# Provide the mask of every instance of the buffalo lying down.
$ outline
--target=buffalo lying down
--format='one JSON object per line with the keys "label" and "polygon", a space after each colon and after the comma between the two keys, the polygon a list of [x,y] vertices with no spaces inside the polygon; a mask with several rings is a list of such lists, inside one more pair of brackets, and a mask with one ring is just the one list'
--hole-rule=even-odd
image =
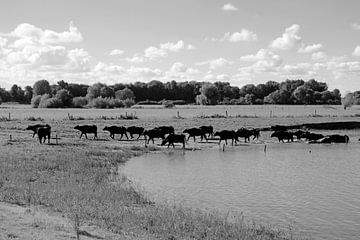
{"label": "buffalo lying down", "polygon": [[333,134],[335,135],[330,135],[318,140],[311,141],[308,143],[348,143],[349,141],[349,137],[347,135],[343,135]]}
{"label": "buffalo lying down", "polygon": [[50,143],[51,132],[51,128],[47,123],[46,126],[42,127],[40,127],[37,129],[37,133],[39,140],[40,144],[43,143],[45,143],[46,137],[48,140],[49,145]]}
{"label": "buffalo lying down", "polygon": [[94,134],[94,139],[97,138],[97,126],[95,125],[77,125],[73,128],[80,131],[81,133],[80,138],[80,140],[83,134],[84,134],[86,139],[88,139],[87,137],[87,133],[91,133]]}
{"label": "buffalo lying down", "polygon": [[168,144],[168,149],[170,145],[172,145],[174,149],[175,147],[174,143],[181,143],[183,144],[183,148],[185,148],[185,143],[186,139],[184,138],[186,138],[184,134],[171,134],[169,135],[163,140],[161,145],[163,146],[167,144]]}

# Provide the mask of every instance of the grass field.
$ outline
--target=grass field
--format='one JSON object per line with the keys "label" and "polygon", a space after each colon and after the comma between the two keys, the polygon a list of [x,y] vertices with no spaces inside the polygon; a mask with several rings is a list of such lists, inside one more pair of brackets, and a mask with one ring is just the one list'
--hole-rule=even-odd
{"label": "grass field", "polygon": [[[149,239],[291,239],[291,232],[286,233],[277,231],[272,228],[259,226],[248,222],[242,218],[232,219],[213,212],[204,212],[179,206],[169,206],[151,202],[137,187],[132,185],[118,170],[119,166],[130,158],[148,151],[163,151],[167,149],[154,145],[145,148],[144,141],[123,141],[113,140],[102,130],[104,126],[115,125],[153,127],[161,125],[173,125],[177,133],[188,127],[204,125],[213,125],[215,130],[228,129],[236,129],[243,126],[262,127],[278,124],[294,124],[308,122],[318,122],[348,120],[359,120],[357,108],[345,112],[340,106],[334,107],[313,106],[305,107],[284,107],[274,106],[267,108],[261,106],[253,108],[225,108],[221,106],[202,108],[190,106],[173,109],[156,109],[152,108],[111,110],[65,109],[58,110],[36,109],[21,105],[11,106],[2,106],[0,113],[0,150],[1,154],[0,167],[0,201],[27,206],[37,205],[47,206],[50,210],[65,213],[72,225],[75,233],[81,233],[81,227],[86,224],[93,224],[117,233],[131,233],[134,237],[147,235]],[[49,123],[53,129],[51,144],[40,145],[37,139],[32,137],[32,132],[25,130],[26,126],[37,123]],[[72,128],[78,124],[97,124],[99,135],[98,140],[79,139],[79,134]],[[132,120],[119,120],[117,115],[134,114],[140,119]],[[75,118],[83,120],[70,120],[68,113]],[[289,108],[289,114],[279,113]],[[228,111],[228,117],[224,118],[224,111]],[[268,115],[269,111],[273,111],[272,116]],[[301,114],[299,109],[306,109]],[[211,118],[215,113],[218,118]],[[7,116],[10,112],[10,122]]]}

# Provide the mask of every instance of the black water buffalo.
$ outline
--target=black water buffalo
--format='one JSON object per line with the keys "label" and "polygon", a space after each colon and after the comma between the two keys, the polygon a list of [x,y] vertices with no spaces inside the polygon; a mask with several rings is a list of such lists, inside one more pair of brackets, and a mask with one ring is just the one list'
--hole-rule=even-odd
{"label": "black water buffalo", "polygon": [[111,127],[105,126],[103,130],[105,131],[109,131],[110,132],[110,136],[113,140],[115,138],[115,134],[121,134],[120,141],[122,138],[124,134],[128,140],[127,131],[126,127],[120,126],[109,126]]}
{"label": "black water buffalo", "polygon": [[309,141],[314,141],[324,138],[324,135],[316,133],[306,132],[300,137],[304,138]]}
{"label": "black water buffalo", "polygon": [[[144,138],[145,136],[145,142],[146,140],[148,145],[151,139],[154,145],[154,139],[157,138],[165,139],[165,135],[167,134],[167,131],[159,128],[153,128],[155,129],[146,130],[143,132]],[[148,140],[147,138],[148,136]]]}
{"label": "black water buffalo", "polygon": [[138,135],[137,140],[138,140],[143,133],[144,132],[144,128],[143,127],[131,126],[127,128],[127,133],[128,131],[132,140],[135,137],[132,135],[136,134]]}
{"label": "black water buffalo", "polygon": [[309,133],[308,131],[298,130],[294,132],[293,131],[293,135],[297,137],[298,140],[302,139],[300,138],[305,138],[305,135]]}
{"label": "black water buffalo", "polygon": [[214,133],[213,128],[214,127],[210,125],[208,126],[201,126],[200,129],[205,133],[203,134],[208,134],[208,138],[211,138],[209,137],[213,138]]}
{"label": "black water buffalo", "polygon": [[245,142],[250,141],[250,137],[254,135],[253,140],[256,139],[258,139],[260,134],[260,129],[251,129],[241,128],[236,131],[236,139],[238,142],[238,138],[244,138]]}
{"label": "black water buffalo", "polygon": [[289,142],[291,141],[289,140],[293,141],[293,133],[285,131],[276,131],[270,135],[272,136],[270,137],[274,137],[278,138],[278,141],[284,142],[284,138],[285,139]]}
{"label": "black water buffalo", "polygon": [[162,141],[161,145],[163,146],[167,144],[168,144],[168,149],[170,145],[172,145],[174,149],[175,147],[174,143],[181,143],[183,144],[183,148],[185,148],[185,146],[186,138],[184,134],[170,134]]}
{"label": "black water buffalo", "polygon": [[260,129],[259,128],[256,128],[249,130],[252,131],[252,135],[254,136],[253,139],[254,140],[259,138],[260,134]]}
{"label": "black water buffalo", "polygon": [[[51,128],[47,123],[46,126],[42,127],[40,127],[37,129],[37,133],[40,144],[42,143],[45,143],[46,137],[48,140],[49,145],[50,143],[51,132]],[[43,139],[43,142],[42,141]]]}
{"label": "black water buffalo", "polygon": [[207,142],[207,138],[203,130],[199,128],[188,128],[190,129],[186,129],[182,132],[185,133],[189,134],[188,135],[187,141],[191,138],[189,137],[193,137],[195,143],[195,138],[196,136],[200,136],[201,137],[201,141],[202,141],[204,137]]}
{"label": "black water buffalo", "polygon": [[32,130],[33,132],[33,136],[31,137],[34,137],[37,133],[38,128],[42,127],[46,127],[50,125],[47,124],[38,124],[34,125],[30,125],[24,130]]}
{"label": "black water buffalo", "polygon": [[308,143],[348,143],[349,141],[349,137],[347,135],[343,135],[333,134],[335,135],[330,135],[318,140],[311,141]]}
{"label": "black water buffalo", "polygon": [[73,128],[76,130],[79,130],[81,133],[80,138],[80,140],[83,134],[84,134],[86,139],[88,139],[87,137],[87,133],[95,134],[94,135],[94,139],[97,138],[97,126],[95,125],[77,125]]}
{"label": "black water buffalo", "polygon": [[175,132],[174,127],[170,126],[161,126],[159,127],[154,128],[157,129],[161,130],[164,134],[173,134]]}
{"label": "black water buffalo", "polygon": [[235,131],[231,130],[222,130],[224,131],[216,132],[215,131],[214,136],[219,136],[220,140],[219,139],[219,144],[220,144],[222,140],[225,140],[226,145],[227,143],[227,139],[231,139],[232,141],[232,146],[235,140],[236,143],[236,135]]}
{"label": "black water buffalo", "polygon": [[281,131],[287,131],[287,127],[283,125],[273,125],[275,126],[271,126],[271,130],[276,132]]}

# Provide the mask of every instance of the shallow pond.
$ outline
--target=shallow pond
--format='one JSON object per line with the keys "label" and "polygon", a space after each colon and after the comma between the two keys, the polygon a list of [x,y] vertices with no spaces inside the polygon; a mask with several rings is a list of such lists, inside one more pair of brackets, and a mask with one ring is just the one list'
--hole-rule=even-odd
{"label": "shallow pond", "polygon": [[292,143],[279,143],[273,142],[267,143],[265,153],[263,143],[241,144],[237,146],[226,146],[224,151],[215,144],[200,151],[185,151],[177,149],[164,153],[151,153],[132,159],[126,163],[122,170],[129,178],[145,189],[155,201],[165,201],[203,209],[214,210],[232,214],[243,214],[249,220],[253,220],[257,223],[274,226],[286,229],[290,226],[294,228],[294,232],[303,236],[310,236],[315,239],[360,239],[360,145],[353,135],[349,144],[309,144],[300,142]]}

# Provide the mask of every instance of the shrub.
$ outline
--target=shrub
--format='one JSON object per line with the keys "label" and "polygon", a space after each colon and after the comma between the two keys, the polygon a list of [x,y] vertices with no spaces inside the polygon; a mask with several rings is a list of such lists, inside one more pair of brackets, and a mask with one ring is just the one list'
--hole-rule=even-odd
{"label": "shrub", "polygon": [[38,108],[40,101],[42,96],[40,95],[36,95],[38,96],[34,96],[31,100],[31,104],[33,108]]}
{"label": "shrub", "polygon": [[124,101],[123,101],[119,99],[117,99],[111,98],[109,101],[109,108],[124,108],[125,106],[125,105]]}
{"label": "shrub", "polygon": [[162,106],[163,104],[164,108],[173,108],[175,106],[173,102],[171,101],[163,101]]}
{"label": "shrub", "polygon": [[84,97],[74,97],[72,100],[72,106],[76,108],[81,108],[85,107],[88,103],[88,98]]}
{"label": "shrub", "polygon": [[96,97],[98,98],[91,99],[88,104],[88,107],[93,108],[101,108],[99,109],[109,108],[109,101],[108,103],[107,99],[100,97]]}
{"label": "shrub", "polygon": [[46,98],[48,99],[41,100],[39,106],[39,108],[62,108],[64,106],[61,100],[57,98]]}
{"label": "shrub", "polygon": [[129,108],[133,106],[134,104],[135,106],[135,101],[132,99],[128,99],[130,98],[123,100],[123,102],[126,108]]}
{"label": "shrub", "polygon": [[174,100],[173,103],[175,105],[186,105],[187,104],[185,100]]}
{"label": "shrub", "polygon": [[139,105],[158,105],[158,102],[157,101],[145,100],[146,101],[140,101],[136,103]]}

